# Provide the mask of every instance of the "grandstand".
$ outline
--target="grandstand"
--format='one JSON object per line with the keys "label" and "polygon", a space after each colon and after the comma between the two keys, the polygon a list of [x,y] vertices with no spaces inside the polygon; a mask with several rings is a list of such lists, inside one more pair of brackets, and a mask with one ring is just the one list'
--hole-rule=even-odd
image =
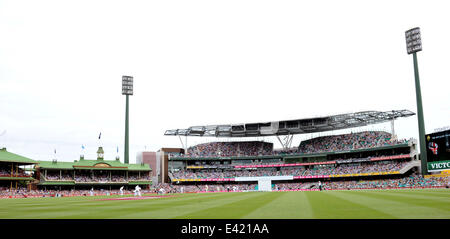
{"label": "grandstand", "polygon": [[[390,141],[389,133],[385,132],[367,132],[317,138],[301,143],[297,151],[283,154],[273,151],[258,155],[254,154],[254,148],[261,145],[259,142],[253,144],[246,155],[243,145],[249,146],[250,142],[232,142],[240,149],[238,154],[234,153],[222,156],[223,145],[215,142],[210,145],[202,144],[200,148],[209,150],[203,153],[203,157],[197,154],[192,155],[189,150],[187,154],[171,154],[169,162],[169,173],[170,181],[176,185],[186,184],[229,183],[254,184],[253,190],[260,189],[255,185],[261,180],[266,179],[271,181],[272,189],[282,188],[279,184],[287,185],[291,184],[290,189],[295,183],[301,189],[310,189],[317,188],[318,181],[329,182],[347,180],[367,180],[405,177],[416,173],[420,164],[416,156],[416,144],[414,140],[404,140]],[[355,148],[348,148],[348,143],[336,144],[328,151],[322,150],[332,144],[328,142],[345,142],[356,138],[361,139],[353,141]],[[379,137],[357,137],[362,135],[383,135]],[[308,148],[307,152],[303,151],[304,147]],[[195,151],[199,148],[194,145]],[[312,146],[317,150],[311,150]],[[364,143],[366,147],[361,147]],[[319,140],[322,144],[317,143]]]}
{"label": "grandstand", "polygon": [[130,193],[135,186],[139,185],[146,190],[149,189],[152,183],[150,176],[151,169],[149,165],[144,163],[136,164],[124,164],[117,158],[114,160],[104,160],[104,156],[103,148],[99,147],[96,160],[89,160],[80,155],[80,160],[68,161],[59,161],[55,159],[51,161],[37,161],[15,154],[9,152],[4,148],[0,149],[0,198],[17,197],[31,197],[57,195],[87,195],[91,189],[95,195],[108,195],[114,192],[118,195],[118,189],[123,186],[126,193]]}
{"label": "grandstand", "polygon": [[[418,174],[421,165],[417,153],[417,141],[413,139],[399,139],[391,133],[382,131],[367,131],[318,137],[302,141],[298,147],[287,147],[292,141],[293,135],[357,127],[383,122],[388,122],[400,117],[407,117],[415,114],[407,110],[381,112],[371,111],[300,120],[263,123],[190,127],[187,129],[167,130],[165,136],[230,137],[277,136],[284,148],[280,150],[275,150],[272,143],[261,141],[238,141],[228,142],[218,141],[181,148],[176,152],[167,153],[167,179],[162,178],[163,185],[173,191],[236,191],[309,190],[319,190],[319,184],[323,184],[323,188],[328,190],[337,189],[379,188],[424,187],[444,186],[449,183],[444,179],[430,179]],[[281,135],[291,136],[284,142],[279,139]]]}
{"label": "grandstand", "polygon": [[29,182],[34,181],[33,175],[30,170],[37,162],[29,158],[12,153],[8,152],[6,148],[1,148],[0,151],[0,195],[6,192],[11,192],[20,190],[24,188],[29,188]]}
{"label": "grandstand", "polygon": [[37,174],[37,180],[39,180],[37,187],[41,189],[56,189],[60,190],[77,189],[101,189],[110,190],[117,189],[122,186],[133,188],[136,185],[151,185],[151,180],[149,176],[151,169],[148,164],[124,164],[117,158],[114,160],[104,160],[103,156],[104,152],[101,146],[97,152],[98,155],[96,160],[90,160],[84,159],[84,156],[80,156],[80,159],[73,162],[47,161],[39,161],[36,168]]}

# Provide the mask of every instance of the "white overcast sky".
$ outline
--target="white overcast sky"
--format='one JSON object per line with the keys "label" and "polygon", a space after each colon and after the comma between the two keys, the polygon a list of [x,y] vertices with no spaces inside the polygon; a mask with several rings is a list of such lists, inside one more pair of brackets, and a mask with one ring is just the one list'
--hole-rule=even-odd
{"label": "white overcast sky", "polygon": [[[180,147],[178,137],[163,136],[165,130],[200,125],[275,121],[371,110],[407,109],[416,112],[416,102],[412,55],[407,55],[404,32],[414,27],[421,27],[423,50],[418,56],[425,119],[426,133],[432,133],[434,129],[450,125],[450,61],[449,1],[267,1],[261,0],[195,1],[91,1],[46,1],[0,0],[0,135],[0,144],[12,152],[38,160],[52,160],[56,148],[58,161],[72,161],[79,158],[82,144],[86,146],[85,156],[93,159],[98,146],[98,135],[101,131],[106,160],[116,157],[116,145],[123,161],[125,97],[121,95],[121,75],[134,75],[134,95],[130,97],[130,162],[135,163],[136,153],[145,149],[155,151],[163,147]],[[400,138],[418,138],[417,116],[396,120],[396,132]],[[390,123],[368,127],[372,129],[390,130]],[[189,145],[208,140],[189,138]],[[311,135],[295,137],[294,146],[303,139]],[[277,138],[265,138],[278,146]]]}

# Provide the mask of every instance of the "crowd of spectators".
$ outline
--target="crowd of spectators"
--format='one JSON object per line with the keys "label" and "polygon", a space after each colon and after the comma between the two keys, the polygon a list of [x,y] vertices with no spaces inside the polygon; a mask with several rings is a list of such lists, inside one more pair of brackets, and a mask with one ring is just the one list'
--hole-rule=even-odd
{"label": "crowd of spectators", "polygon": [[[0,169],[0,177],[11,177],[12,173],[12,172],[10,167],[3,167],[1,168]],[[19,176],[23,177],[24,176],[28,176],[25,172],[24,170],[19,168],[18,171],[14,171],[13,177],[14,176]]]}
{"label": "crowd of spectators", "polygon": [[[342,181],[322,182],[323,190],[349,189],[378,189],[397,188],[420,187],[437,187],[450,186],[450,177],[432,178],[425,178],[420,175],[412,175],[408,177],[397,179],[392,179],[357,181]],[[193,192],[213,192],[236,191],[250,191],[257,190],[257,184],[253,183],[254,184],[211,184],[189,185],[166,185],[166,187],[170,187],[170,189],[165,190],[172,193]],[[273,191],[293,190],[298,190],[314,188],[318,190],[318,183],[300,183],[289,182],[285,183],[275,183],[271,186]]]}
{"label": "crowd of spectators", "polygon": [[[23,187],[18,187],[16,190],[15,188],[11,189],[7,187],[0,187],[0,197],[16,196],[25,197],[57,197],[59,194],[59,197],[66,196],[88,196],[93,195],[97,196],[101,195],[105,196],[116,195],[121,195],[119,189],[114,189],[110,190],[104,189],[93,189],[95,188],[87,189],[76,189],[56,190],[52,189],[46,190],[42,189],[34,190],[29,190]],[[128,189],[123,189],[123,195],[133,195],[134,188],[130,188]],[[141,192],[144,193],[152,193],[152,191],[147,189],[142,189]]]}
{"label": "crowd of spectators", "polygon": [[354,133],[339,135],[327,136],[319,137],[304,141],[302,141],[298,148],[298,153],[307,153],[330,152],[335,152],[358,149],[379,147],[398,144],[407,142],[404,140],[400,140],[392,139],[392,135],[390,133],[382,131],[363,131],[365,132]]}
{"label": "crowd of spectators", "polygon": [[215,142],[200,144],[190,147],[184,155],[182,154],[171,153],[171,156],[192,157],[221,157],[244,156],[256,156],[279,155],[285,155],[303,153],[337,152],[342,151],[369,148],[379,147],[398,144],[408,142],[405,140],[400,140],[394,139],[390,133],[382,131],[366,131],[362,132],[318,137],[308,140],[302,141],[299,147],[289,148],[291,149],[274,150],[272,143],[257,141],[229,142]]}
{"label": "crowd of spectators", "polygon": [[75,173],[75,177],[71,174],[60,174],[59,171],[57,172],[48,171],[46,177],[45,175],[45,180],[50,181],[64,181],[87,182],[101,182],[99,183],[118,182],[137,181],[141,180],[145,181],[147,180],[151,180],[149,174],[137,175],[129,175],[128,178],[122,174],[111,174],[111,176],[108,172],[102,173],[96,173],[92,174],[92,173],[88,171],[84,172],[79,172]]}
{"label": "crowd of spectators", "polygon": [[154,193],[183,193],[206,192],[224,192],[241,191],[245,191],[254,190],[258,186],[255,183],[251,184],[209,184],[193,185],[171,184],[165,183],[161,183],[155,185],[151,187],[150,191]]}
{"label": "crowd of spectators", "polygon": [[276,191],[283,190],[295,190],[302,189],[302,187],[306,184],[302,183],[276,183],[272,189]]}
{"label": "crowd of spectators", "polygon": [[151,177],[148,175],[129,175],[128,178],[129,181],[133,181],[146,180],[151,180]]}
{"label": "crowd of spectators", "polygon": [[11,176],[11,170],[6,169],[2,168],[0,170],[0,176],[7,177]]}
{"label": "crowd of spectators", "polygon": [[357,164],[341,164],[336,167],[330,166],[321,166],[310,169],[305,170],[302,174],[302,176],[327,175],[335,174],[339,175],[344,174],[372,173],[381,172],[387,172],[398,171],[409,163],[408,161],[382,161],[380,162],[376,162]]}
{"label": "crowd of spectators", "polygon": [[283,161],[280,159],[263,159],[265,160],[259,159],[261,160],[256,159],[254,160],[234,160],[232,164],[230,164],[230,166],[243,165],[261,165],[278,164],[283,164]]}
{"label": "crowd of spectators", "polygon": [[227,192],[248,191],[252,191],[256,189],[257,188],[257,184],[203,184],[201,185],[172,185],[172,192],[180,193],[207,192]]}
{"label": "crowd of spectators", "polygon": [[281,176],[281,172],[280,172],[273,168],[262,168],[258,170],[222,170],[224,171],[216,170],[200,170],[195,172],[190,170],[182,170],[172,173],[174,178],[183,179],[191,179],[222,178],[245,177],[269,176]]}
{"label": "crowd of spectators", "polygon": [[232,142],[212,142],[214,143],[209,143],[201,144],[188,148],[187,152],[186,152],[185,156],[192,157],[198,157],[219,156],[238,156],[238,143]]}
{"label": "crowd of spectators", "polygon": [[[349,189],[377,189],[419,187],[450,187],[450,177],[430,178],[425,178],[420,175],[412,175],[408,177],[397,179],[368,180],[364,181],[342,181],[322,182],[323,190]],[[207,192],[242,191],[248,191],[257,190],[257,184],[203,184],[199,185],[171,185],[171,192],[175,193],[188,192]],[[318,189],[317,183],[295,183],[292,182],[288,183],[276,183],[271,186],[273,191],[293,190],[297,190],[313,188]]]}
{"label": "crowd of spectators", "polygon": [[171,156],[199,157],[221,157],[244,156],[253,156],[268,155],[272,155],[273,149],[273,144],[271,143],[259,141],[245,141],[243,142],[216,142],[200,144],[190,147],[184,155],[176,154],[172,153]]}
{"label": "crowd of spectators", "polygon": [[[365,180],[355,181],[326,181],[322,182],[323,190],[343,190],[366,189],[410,188],[419,187],[450,187],[450,177],[435,177],[425,178],[420,175],[413,175],[403,178],[391,179]],[[141,193],[146,194],[150,193],[153,194],[187,193],[202,192],[217,192],[250,191],[257,190],[257,183],[243,184],[205,184],[193,185],[173,184],[161,183],[151,186],[151,189],[143,189]],[[121,195],[118,189],[109,190],[101,189],[93,189],[45,190],[41,189],[37,190],[29,190],[25,187],[19,186],[18,188],[0,187],[0,197],[46,197],[79,196],[102,195],[106,196],[113,195]],[[317,183],[304,183],[284,182],[282,183],[275,183],[271,186],[273,191],[308,189],[312,187],[317,189]],[[133,195],[133,188],[123,190],[123,195]]]}
{"label": "crowd of spectators", "polygon": [[47,174],[46,179],[52,181],[50,180],[65,181],[72,181],[74,180],[72,176],[70,175],[48,175]]}
{"label": "crowd of spectators", "polygon": [[284,149],[274,149],[272,153],[272,155],[287,155],[294,154],[298,153],[298,148],[296,147],[292,147],[294,148]]}
{"label": "crowd of spectators", "polygon": [[173,177],[177,179],[227,178],[240,177],[274,176],[313,176],[317,175],[346,174],[371,173],[380,172],[387,172],[398,171],[407,165],[410,161],[377,161],[375,162],[359,163],[328,165],[317,165],[309,167],[297,166],[299,167],[282,167],[279,171],[275,168],[259,168],[255,170],[242,169],[238,170],[229,170],[211,169],[192,171],[194,170],[181,170],[176,172],[172,172]]}
{"label": "crowd of spectators", "polygon": [[8,187],[0,187],[0,196],[20,195],[22,195],[27,192],[27,189],[22,187],[18,187],[18,188],[11,189]]}

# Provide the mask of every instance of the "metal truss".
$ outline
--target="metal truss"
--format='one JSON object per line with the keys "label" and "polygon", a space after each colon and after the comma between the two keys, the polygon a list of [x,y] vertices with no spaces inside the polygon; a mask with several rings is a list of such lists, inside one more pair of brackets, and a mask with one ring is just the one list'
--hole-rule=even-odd
{"label": "metal truss", "polygon": [[190,136],[213,137],[244,137],[285,136],[284,140],[279,139],[283,146],[289,146],[292,142],[293,135],[298,134],[303,134],[330,131],[364,126],[391,121],[401,117],[408,117],[416,114],[408,110],[393,110],[391,111],[367,111],[329,116],[294,120],[257,123],[232,124],[201,126],[195,126],[184,129],[179,129],[167,130],[164,135],[169,136]]}

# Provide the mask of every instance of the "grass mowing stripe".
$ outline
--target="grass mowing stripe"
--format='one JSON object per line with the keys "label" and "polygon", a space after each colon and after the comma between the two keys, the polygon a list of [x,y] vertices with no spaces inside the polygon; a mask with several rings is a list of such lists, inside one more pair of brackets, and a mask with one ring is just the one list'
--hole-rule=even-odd
{"label": "grass mowing stripe", "polygon": [[401,202],[399,201],[394,201],[381,197],[372,197],[373,195],[364,193],[363,191],[344,191],[340,192],[336,192],[336,196],[350,198],[348,199],[356,201],[376,210],[384,212],[393,216],[397,218],[404,219],[423,219],[444,218],[449,217],[441,211],[432,208],[422,207],[410,204],[406,201]]}
{"label": "grass mowing stripe", "polygon": [[233,198],[236,196],[231,193],[213,193],[209,194],[198,194],[198,197],[187,200],[179,200],[167,203],[163,202],[159,206],[153,203],[146,205],[145,209],[140,211],[125,215],[121,214],[118,218],[169,218],[180,215],[182,213],[190,207],[196,207],[200,204],[205,203],[216,201],[226,200],[229,198]]}
{"label": "grass mowing stripe", "polygon": [[383,193],[387,195],[392,195],[404,197],[409,198],[422,199],[439,202],[445,202],[449,203],[450,201],[450,194],[446,197],[440,196],[436,196],[428,194],[412,193],[408,193],[397,191],[380,191],[380,193]]}
{"label": "grass mowing stripe", "polygon": [[202,197],[206,199],[217,197],[217,195],[196,195],[194,196],[186,195],[186,197],[181,199],[172,197],[168,198],[150,199],[131,201],[103,201],[95,200],[103,197],[98,197],[80,198],[75,201],[70,201],[73,203],[67,203],[61,198],[53,198],[53,206],[51,207],[43,206],[45,207],[33,207],[33,210],[24,208],[25,213],[21,212],[23,209],[23,205],[14,207],[9,209],[9,215],[4,215],[0,214],[1,218],[103,218],[104,215],[114,214],[121,215],[128,210],[132,210],[135,208],[140,208],[145,201],[151,201],[157,205],[159,200],[169,199],[165,202],[161,202],[162,207],[166,207],[167,201],[179,204],[186,200],[186,203],[191,203]]}
{"label": "grass mowing stripe", "polygon": [[397,215],[399,214],[395,213],[399,209],[408,208],[407,205],[399,203],[386,200],[382,200],[366,196],[362,196],[358,193],[354,194],[351,194],[347,191],[334,191],[333,195],[340,198],[360,204],[377,211],[380,211],[390,216],[388,216],[382,219],[391,219],[397,218],[403,216],[403,214]]}
{"label": "grass mowing stripe", "polygon": [[282,195],[271,202],[261,207],[246,215],[244,218],[259,219],[257,218],[274,219],[284,219],[309,218],[313,218],[313,213],[309,202],[306,197],[305,192],[272,192],[275,193],[279,193]]}
{"label": "grass mowing stripe", "polygon": [[[230,205],[232,204],[237,205],[241,205],[244,207],[232,211],[233,215],[234,214],[239,211],[246,209],[244,205],[239,203],[248,200],[252,200],[257,197],[261,196],[261,193],[255,192],[247,192],[244,197],[238,197],[239,193],[235,194],[235,197],[231,198],[234,200],[227,200],[219,202],[210,203],[209,202],[207,206],[203,205],[199,205],[202,207],[192,208],[188,211],[183,212],[185,213],[172,218],[179,219],[200,219],[223,218],[228,218],[227,215],[224,215],[217,211],[217,209],[226,205]],[[210,215],[212,211],[213,216]]]}
{"label": "grass mowing stripe", "polygon": [[420,207],[425,207],[429,209],[433,208],[441,211],[446,214],[450,213],[450,201],[444,202],[439,202],[434,200],[420,199],[416,199],[412,197],[406,198],[398,195],[394,195],[388,194],[383,191],[363,191],[362,190],[361,195],[368,195],[371,197],[377,198],[394,201],[402,203],[406,203]]}
{"label": "grass mowing stripe", "polygon": [[123,215],[116,218],[152,218],[161,219],[176,218],[185,214],[195,212],[202,209],[214,207],[218,204],[222,204],[226,203],[240,200],[243,198],[247,198],[251,196],[251,193],[213,193],[218,196],[212,200],[204,198],[200,198],[195,201],[191,203],[185,203],[170,207],[163,207],[156,209],[158,210],[146,208],[142,211],[142,207],[140,212],[136,212],[131,214]]}
{"label": "grass mowing stripe", "polygon": [[[199,194],[193,197],[185,195],[171,198],[150,199],[146,200],[128,201],[108,201],[116,205],[116,207],[100,213],[104,214],[104,216],[98,215],[92,218],[167,218],[166,216],[170,214],[169,212],[174,211],[179,212],[179,209],[171,209],[182,207],[193,204],[200,201],[205,201],[216,200],[219,198],[224,197],[224,195],[210,194],[207,195],[203,194]],[[164,210],[164,213],[158,213],[158,211]],[[83,218],[83,215],[80,215],[80,218]],[[230,195],[225,195],[226,196],[232,196]]]}
{"label": "grass mowing stripe", "polygon": [[405,189],[401,190],[383,190],[383,192],[391,192],[400,193],[404,195],[410,194],[415,195],[431,196],[435,197],[448,198],[450,197],[450,190],[447,189],[447,191],[442,191],[438,189],[430,190],[419,189],[415,189],[407,190],[409,189]]}
{"label": "grass mowing stripe", "polygon": [[241,218],[260,207],[278,198],[281,194],[274,193],[255,192],[249,193],[247,197],[243,199],[224,204],[224,203],[206,209],[195,211],[197,212],[185,214],[176,218],[203,219],[221,219],[219,218],[228,219],[237,219]]}
{"label": "grass mowing stripe", "polygon": [[342,199],[338,197],[333,195],[338,192],[324,191],[311,191],[306,194],[309,201],[311,205],[313,210],[314,218],[327,219],[365,219],[388,218],[392,218],[392,216],[388,214],[382,212],[357,203],[352,202],[346,199]]}

